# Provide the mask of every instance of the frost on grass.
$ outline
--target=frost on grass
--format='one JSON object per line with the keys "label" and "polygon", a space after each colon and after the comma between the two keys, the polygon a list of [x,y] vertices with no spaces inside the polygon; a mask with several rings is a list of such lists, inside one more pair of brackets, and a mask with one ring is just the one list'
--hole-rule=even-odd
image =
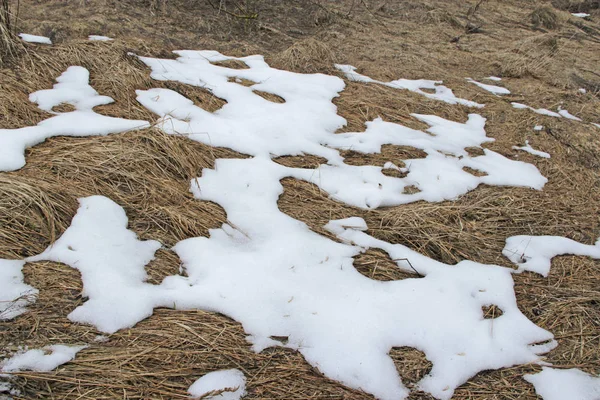
{"label": "frost on grass", "polygon": [[22,269],[25,263],[24,261],[16,260],[8,260],[0,259],[0,320],[6,320],[11,319],[25,312],[27,304],[34,302],[38,293],[38,290],[24,283]]}
{"label": "frost on grass", "polygon": [[156,287],[144,282],[147,276],[144,268],[154,257],[154,253],[162,245],[156,241],[139,241],[135,233],[127,229],[128,220],[123,209],[115,203],[105,197],[99,195],[80,199],[80,207],[70,226],[58,240],[39,255],[28,258],[29,262],[47,260],[64,263],[80,271],[84,287],[82,295],[89,299],[69,314],[68,318],[73,321],[92,324],[102,331],[111,333],[126,327],[130,327],[152,314],[155,303]]}
{"label": "frost on grass", "polygon": [[51,45],[52,43],[51,39],[47,37],[43,36],[31,35],[33,34],[20,33],[19,36],[23,41],[31,43],[43,44],[47,44]]}
{"label": "frost on grass", "polygon": [[[460,104],[469,107],[474,107],[481,108],[485,105],[468,100],[456,97],[450,88],[442,85],[442,81],[437,81],[421,79],[416,80],[400,79],[388,82],[382,82],[356,72],[356,67],[349,65],[335,64],[337,69],[344,73],[347,79],[358,82],[369,83],[374,83],[398,89],[405,89],[422,95],[431,99],[443,101],[450,104]],[[421,89],[434,90],[436,93],[427,93]]]}
{"label": "frost on grass", "polygon": [[506,95],[511,93],[508,89],[498,86],[486,84],[476,81],[470,78],[466,78],[468,82],[474,84],[479,87],[493,94],[498,95]]}
{"label": "frost on grass", "polygon": [[534,149],[531,145],[530,145],[528,140],[526,140],[525,145],[526,146],[513,146],[512,148],[517,150],[521,150],[540,157],[545,158],[551,158],[550,154],[539,150]]}
{"label": "frost on grass", "polygon": [[524,379],[535,386],[535,392],[545,400],[563,400],[567,399],[580,400],[596,400],[600,399],[600,376],[589,375],[578,369],[564,369],[564,370],[545,367],[540,373],[524,375]]}
{"label": "frost on grass", "polygon": [[51,371],[61,365],[74,359],[76,354],[88,346],[77,346],[53,345],[38,349],[33,349],[15,354],[11,358],[3,360],[0,364],[0,370],[4,373],[16,372],[26,370],[45,372]]}
{"label": "frost on grass", "polygon": [[586,245],[567,238],[555,236],[533,236],[521,235],[507,238],[502,254],[519,267],[518,271],[529,271],[538,273],[547,277],[551,266],[551,259],[556,256],[568,254],[572,255],[587,256],[600,260],[600,239],[593,245]]}
{"label": "frost on grass", "polygon": [[192,398],[199,398],[215,400],[240,400],[245,393],[246,378],[242,372],[236,369],[230,369],[211,372],[203,376],[194,382],[190,387],[188,391]]}
{"label": "frost on grass", "polygon": [[[105,135],[149,126],[146,121],[122,119],[105,116],[95,113],[92,109],[96,106],[112,103],[113,99],[107,96],[100,96],[89,84],[89,72],[84,67],[72,66],[67,69],[56,81],[53,89],[42,90],[32,93],[29,97],[30,101],[37,104],[40,109],[56,115],[39,123],[38,125],[16,129],[0,129],[0,171],[10,171],[19,169],[25,165],[25,149],[40,143],[53,136],[82,136]],[[52,108],[63,103],[69,104],[75,107],[75,111],[62,113],[53,112]]]}

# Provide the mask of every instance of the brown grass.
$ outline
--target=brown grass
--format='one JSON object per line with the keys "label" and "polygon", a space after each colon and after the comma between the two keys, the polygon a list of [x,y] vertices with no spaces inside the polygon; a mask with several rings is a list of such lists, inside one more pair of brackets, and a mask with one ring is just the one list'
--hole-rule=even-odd
{"label": "brown grass", "polygon": [[[569,24],[561,24],[550,34],[532,30],[530,15],[538,5],[519,1],[485,2],[476,15],[486,34],[463,36],[457,44],[449,41],[463,31],[465,8],[457,2],[408,1],[387,3],[383,8],[350,7],[350,1],[332,7],[333,20],[316,28],[314,39],[291,40],[289,35],[262,30],[248,40],[227,32],[213,17],[182,16],[181,26],[172,17],[127,14],[133,23],[113,21],[110,13],[94,13],[96,4],[71,9],[54,0],[39,9],[24,1],[30,16],[23,24],[34,34],[36,14],[67,43],[49,48],[40,47],[19,59],[13,68],[0,70],[0,129],[33,125],[50,116],[28,103],[29,92],[49,88],[68,65],[82,65],[90,70],[92,87],[116,99],[116,104],[96,108],[106,115],[152,120],[156,117],[135,102],[135,89],[165,87],[180,92],[211,112],[225,104],[205,89],[152,80],[145,66],[126,52],[130,51],[167,57],[173,48],[214,48],[235,55],[264,53],[277,67],[305,72],[332,72],[331,62],[352,63],[374,79],[420,78],[441,79],[461,97],[487,103],[482,111],[447,105],[410,92],[351,82],[335,103],[349,124],[342,131],[364,131],[364,122],[379,117],[417,129],[427,128],[409,113],[433,114],[463,122],[469,112],[479,112],[488,119],[487,133],[497,140],[485,146],[512,158],[534,163],[550,181],[543,191],[482,186],[453,202],[423,203],[366,211],[335,202],[313,185],[286,178],[278,204],[281,210],[324,236],[332,237],[323,227],[329,220],[359,215],[367,220],[370,235],[389,242],[402,244],[447,264],[466,259],[512,267],[500,253],[506,237],[518,234],[559,234],[591,245],[600,235],[600,148],[597,128],[512,109],[509,100],[552,109],[561,104],[587,121],[599,122],[600,106],[594,94],[578,95],[574,74],[592,85],[600,81],[594,73],[600,54],[592,36]],[[21,372],[15,381],[24,399],[185,398],[188,386],[203,373],[223,368],[240,368],[248,378],[249,398],[305,399],[361,399],[370,397],[325,378],[296,352],[279,348],[253,354],[239,323],[210,312],[159,309],[135,327],[112,334],[108,342],[93,342],[98,332],[88,326],[70,323],[65,316],[82,302],[79,272],[59,263],[42,262],[25,265],[26,282],[40,289],[40,296],[29,312],[12,321],[0,322],[0,356],[20,345],[39,346],[58,343],[93,345],[52,373]],[[27,151],[27,166],[16,172],[0,174],[0,258],[16,258],[40,252],[66,229],[77,208],[77,197],[102,193],[126,208],[130,228],[144,239],[157,239],[169,246],[186,237],[203,236],[227,219],[219,205],[193,199],[188,190],[189,180],[212,166],[215,158],[244,156],[226,149],[214,148],[150,129],[105,137],[52,139]],[[519,307],[530,320],[555,334],[560,346],[548,354],[548,360],[561,368],[577,367],[594,374],[600,370],[598,323],[600,319],[598,260],[568,256],[554,259],[549,278],[527,273],[514,276]],[[537,399],[532,387],[520,377],[539,368],[533,365],[480,373],[456,390],[456,399]],[[406,279],[414,276],[398,270],[384,252],[371,250],[355,258],[354,265],[363,275],[380,280]],[[432,367],[421,352],[403,347],[389,352],[408,386],[420,379]],[[345,153],[349,163],[379,165],[389,161],[404,167],[402,160],[424,156],[416,149],[385,145],[380,154]],[[489,96],[463,80],[466,75],[475,79],[501,73],[512,95],[501,98]],[[164,248],[147,268],[150,282],[157,283],[180,268],[174,253]],[[111,43],[69,42],[70,34],[121,33],[121,39]],[[292,167],[314,168],[326,160],[307,155],[277,158],[277,162]],[[522,145],[526,139],[553,156],[549,161],[511,150],[512,145]],[[281,19],[307,18],[290,24],[309,32],[307,21],[314,21],[315,13],[290,13]],[[68,18],[93,13],[89,19],[69,25]],[[120,14],[141,10],[127,1],[128,10],[117,4]],[[547,130],[533,133],[531,126],[543,124]],[[155,21],[164,17],[169,35]],[[423,393],[414,393],[410,399],[431,399]],[[481,310],[496,317],[498,309]],[[469,153],[480,156],[482,150],[474,148]],[[274,27],[285,33],[283,23]]]}
{"label": "brown grass", "polygon": [[539,28],[541,27],[549,29],[557,29],[560,25],[560,21],[559,17],[555,11],[550,7],[546,6],[535,9],[531,15],[531,22],[534,28]]}

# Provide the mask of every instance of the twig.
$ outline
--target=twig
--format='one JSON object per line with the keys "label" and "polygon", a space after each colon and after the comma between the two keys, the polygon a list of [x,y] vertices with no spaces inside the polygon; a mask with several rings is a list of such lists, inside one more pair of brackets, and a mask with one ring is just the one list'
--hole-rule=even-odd
{"label": "twig", "polygon": [[406,261],[414,272],[420,277],[424,277],[424,275],[420,274],[414,267],[408,258],[399,258],[397,259],[396,259],[391,260],[395,262],[398,261]]}

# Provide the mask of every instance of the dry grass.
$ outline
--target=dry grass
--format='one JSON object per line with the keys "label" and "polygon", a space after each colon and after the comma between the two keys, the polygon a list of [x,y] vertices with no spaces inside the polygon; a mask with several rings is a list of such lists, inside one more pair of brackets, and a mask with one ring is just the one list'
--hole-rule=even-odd
{"label": "dry grass", "polygon": [[267,60],[273,67],[280,68],[292,71],[307,73],[333,71],[334,69],[335,57],[334,53],[329,46],[325,43],[316,39],[311,38],[302,41],[298,41],[288,48]]}
{"label": "dry grass", "polygon": [[[453,202],[423,203],[366,211],[334,202],[312,184],[284,178],[284,191],[278,203],[281,210],[324,236],[332,236],[322,228],[329,220],[359,215],[367,220],[370,235],[394,243],[401,243],[438,260],[452,264],[465,259],[511,267],[500,252],[507,236],[519,234],[555,234],[590,244],[600,236],[600,148],[595,127],[512,109],[507,101],[520,101],[536,107],[554,108],[560,104],[586,120],[597,122],[600,106],[594,94],[577,95],[573,74],[592,85],[600,82],[594,73],[600,54],[592,36],[569,24],[561,24],[550,34],[532,30],[530,15],[541,4],[512,1],[484,3],[475,16],[487,34],[465,36],[456,44],[449,41],[463,32],[466,8],[453,1],[442,4],[411,0],[370,7],[331,6],[332,21],[322,21],[315,38],[298,40],[263,29],[254,39],[215,40],[233,37],[212,19],[182,17],[184,29],[168,16],[128,16],[141,27],[125,24],[117,32],[128,39],[109,43],[75,41],[48,48],[37,47],[11,68],[0,70],[0,129],[36,124],[49,116],[28,103],[29,92],[50,87],[68,65],[82,65],[90,70],[92,87],[116,99],[116,104],[96,108],[102,114],[148,120],[156,118],[135,101],[135,89],[166,87],[181,93],[209,112],[219,109],[225,103],[203,88],[150,80],[147,68],[126,52],[167,57],[173,47],[214,48],[235,55],[265,53],[274,66],[303,72],[332,72],[333,61],[353,64],[375,79],[419,78],[442,79],[459,96],[488,104],[479,112],[488,119],[487,133],[497,140],[485,146],[512,158],[534,163],[550,181],[543,191],[482,186]],[[88,326],[70,323],[65,316],[82,302],[79,272],[59,263],[42,262],[25,265],[26,282],[40,289],[40,296],[29,312],[10,322],[0,322],[1,349],[13,350],[17,344],[33,345],[93,343],[74,360],[51,373],[19,373],[15,383],[26,399],[185,398],[188,386],[203,373],[222,368],[240,368],[248,378],[249,398],[307,399],[361,399],[370,397],[329,380],[289,349],[270,349],[258,355],[249,350],[241,325],[221,315],[207,312],[159,309],[135,327],[112,334],[108,342],[93,342],[98,332]],[[158,239],[168,247],[187,237],[202,236],[225,221],[226,215],[218,205],[193,199],[188,190],[189,180],[212,166],[215,158],[244,156],[226,149],[213,148],[150,129],[107,137],[54,138],[27,151],[27,166],[16,172],[0,174],[0,258],[16,258],[40,252],[66,229],[75,213],[78,197],[101,193],[125,207],[131,228],[143,239]],[[557,367],[576,367],[596,374],[600,369],[600,306],[598,261],[568,256],[555,259],[548,279],[529,273],[515,276],[515,289],[521,310],[536,324],[555,333],[560,345],[547,356]],[[334,102],[349,124],[341,131],[363,131],[365,121],[378,117],[417,129],[427,128],[409,113],[433,114],[463,122],[472,109],[429,100],[417,94],[374,85],[351,83]],[[536,399],[532,386],[521,379],[522,374],[538,370],[536,366],[523,366],[481,373],[456,390],[456,399]],[[46,23],[64,41],[71,34],[109,34],[118,24],[98,13],[81,25],[57,21],[65,6],[51,0],[37,11],[25,2],[32,22],[41,9],[57,18]],[[414,276],[398,270],[384,252],[371,250],[355,258],[354,266],[363,274],[377,280],[407,279]],[[403,348],[389,352],[409,387],[427,372],[431,365],[418,350]],[[348,163],[380,165],[424,156],[418,149],[384,145],[381,154],[344,153]],[[464,76],[478,78],[501,73],[512,95],[501,99],[464,82]],[[164,248],[147,268],[151,283],[178,271],[179,261],[174,253]],[[312,168],[327,161],[307,155],[275,159],[286,166]],[[511,145],[522,145],[527,138],[535,147],[553,154],[549,161],[511,150]],[[322,13],[284,14],[281,19],[307,18],[290,24],[303,30]],[[160,26],[149,27],[159,17],[175,27],[166,35]],[[533,133],[532,125],[543,124],[547,130]],[[423,393],[414,393],[410,399],[431,399]],[[200,43],[198,31],[212,36]],[[87,10],[81,6],[65,19]],[[481,310],[495,317],[500,310]],[[153,41],[145,46],[138,35]],[[472,155],[481,155],[481,149],[471,148]],[[593,22],[585,21],[585,27],[598,28]]]}
{"label": "dry grass", "polygon": [[549,29],[557,29],[560,25],[561,22],[557,13],[550,7],[546,6],[535,9],[531,15],[531,22],[534,28],[539,28],[541,27]]}
{"label": "dry grass", "polygon": [[11,60],[19,55],[19,53],[23,51],[23,47],[19,39],[15,35],[13,10],[11,9],[9,0],[0,0],[0,69],[4,64],[8,64]]}

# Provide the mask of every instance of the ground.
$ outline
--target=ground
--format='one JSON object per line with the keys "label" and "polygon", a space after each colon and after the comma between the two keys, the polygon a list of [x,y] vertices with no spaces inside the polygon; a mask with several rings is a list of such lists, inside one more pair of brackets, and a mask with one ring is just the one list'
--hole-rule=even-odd
{"label": "ground", "polygon": [[[27,101],[29,92],[50,88],[55,78],[72,64],[89,68],[93,88],[116,99],[116,104],[95,108],[105,115],[151,120],[156,118],[135,100],[135,90],[162,87],[176,89],[210,112],[224,103],[203,89],[150,79],[147,67],[126,53],[172,58],[171,49],[213,49],[229,55],[263,54],[271,66],[300,72],[336,74],[333,63],[354,65],[365,75],[385,81],[401,78],[442,80],[460,97],[487,104],[476,112],[487,118],[486,133],[497,140],[484,146],[509,157],[533,163],[549,181],[542,191],[482,186],[453,202],[413,204],[367,211],[334,202],[313,185],[286,177],[279,209],[323,235],[332,236],[322,228],[330,220],[359,215],[367,221],[370,235],[390,242],[404,244],[435,259],[452,264],[464,259],[511,267],[501,253],[506,237],[523,234],[564,236],[590,245],[600,237],[600,128],[514,109],[510,101],[556,110],[559,105],[586,121],[600,123],[600,9],[597,1],[396,1],[246,1],[237,6],[235,1],[148,0],[48,1],[20,0],[18,31],[48,36],[56,43],[51,47],[29,45],[0,69],[0,129],[33,125],[50,116]],[[131,229],[144,239],[157,239],[169,247],[188,237],[203,236],[226,221],[225,213],[217,204],[196,201],[188,191],[189,181],[219,158],[244,157],[233,151],[204,145],[152,129],[105,137],[54,138],[27,150],[27,165],[21,170],[0,174],[0,258],[17,258],[39,253],[66,230],[77,209],[77,198],[99,193],[125,207]],[[357,399],[370,397],[326,378],[291,350],[270,349],[258,354],[252,352],[239,323],[211,312],[156,309],[154,315],[130,329],[116,332],[107,343],[97,343],[52,373],[21,372],[16,384],[25,399],[186,398],[189,385],[199,376],[216,369],[238,368],[246,374],[248,398],[306,399],[337,398]],[[554,333],[560,346],[546,355],[548,361],[561,368],[578,368],[596,375],[600,370],[600,263],[585,257],[565,256],[554,259],[549,277],[528,273],[513,276],[520,310],[534,323]],[[57,342],[92,342],[98,333],[93,327],[71,323],[65,316],[83,301],[78,272],[60,263],[42,262],[25,265],[26,282],[40,290],[39,300],[19,319],[0,322],[0,348],[11,349],[18,345],[38,347]],[[409,114],[431,114],[463,122],[472,109],[430,100],[408,91],[350,82],[335,103],[339,113],[349,121],[345,131],[363,131],[365,121],[378,117],[419,129],[426,127]],[[533,387],[520,376],[541,369],[535,364],[482,372],[457,389],[455,399],[537,399]],[[406,278],[383,252],[371,251],[354,259],[356,268],[366,276],[382,280]],[[406,382],[417,382],[431,367],[421,352],[401,347],[390,353]],[[392,157],[419,157],[418,149],[388,146],[379,155],[347,154],[348,163],[381,165]],[[162,249],[147,269],[152,283],[177,272],[180,262],[174,253]],[[512,94],[500,98],[467,83],[465,77],[478,78],[499,75]],[[316,157],[282,157],[276,161],[286,165],[315,167],[321,161]],[[527,140],[553,157],[547,160],[511,149]],[[110,43],[86,41],[90,33],[116,38]],[[587,19],[573,17],[570,12],[590,12]],[[414,393],[411,398],[428,399],[426,394]],[[533,125],[544,125],[542,131],[533,131]]]}

